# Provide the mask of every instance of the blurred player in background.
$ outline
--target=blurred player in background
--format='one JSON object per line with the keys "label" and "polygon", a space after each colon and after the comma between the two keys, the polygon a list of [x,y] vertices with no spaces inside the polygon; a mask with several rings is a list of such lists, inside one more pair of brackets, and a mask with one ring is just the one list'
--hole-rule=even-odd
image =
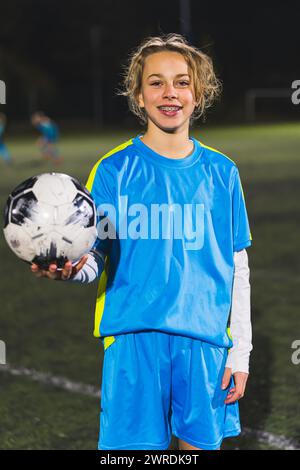
{"label": "blurred player in background", "polygon": [[12,159],[6,145],[4,144],[3,137],[6,125],[7,120],[5,114],[1,113],[0,114],[0,157],[4,160],[6,164],[12,164]]}
{"label": "blurred player in background", "polygon": [[51,160],[55,163],[62,163],[62,158],[58,150],[57,143],[59,135],[57,124],[51,119],[42,112],[39,111],[34,113],[31,117],[31,122],[34,127],[41,133],[41,137],[37,141],[38,146],[45,161],[46,160]]}

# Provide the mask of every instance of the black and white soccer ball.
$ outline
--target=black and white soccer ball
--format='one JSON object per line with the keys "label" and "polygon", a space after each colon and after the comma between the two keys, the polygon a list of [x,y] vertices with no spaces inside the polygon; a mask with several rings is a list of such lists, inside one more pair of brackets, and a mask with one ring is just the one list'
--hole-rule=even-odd
{"label": "black and white soccer ball", "polygon": [[75,263],[91,249],[97,237],[96,222],[96,209],[92,197],[85,187],[72,177],[61,173],[45,173],[30,178],[16,187],[7,200],[4,213],[4,236],[9,246],[18,257],[25,261],[38,264],[42,269],[47,269],[51,263],[55,262],[59,269],[63,267],[67,259]]}

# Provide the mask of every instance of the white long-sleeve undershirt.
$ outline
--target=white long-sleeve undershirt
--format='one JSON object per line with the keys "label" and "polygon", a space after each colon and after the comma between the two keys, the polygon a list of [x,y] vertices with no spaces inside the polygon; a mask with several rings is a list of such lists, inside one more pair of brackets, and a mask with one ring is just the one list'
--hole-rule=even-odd
{"label": "white long-sleeve undershirt", "polygon": [[93,282],[96,278],[100,276],[103,270],[105,262],[105,255],[101,252],[93,250],[88,253],[88,258],[85,264],[81,270],[74,276],[69,281],[84,283],[89,283]]}
{"label": "white long-sleeve undershirt", "polygon": [[[250,353],[252,349],[252,334],[250,304],[250,281],[249,283],[250,272],[248,264],[248,257],[245,249],[234,253],[234,276],[232,296],[232,301],[230,317],[230,330],[232,338],[233,346],[229,351],[226,363],[226,367],[231,367],[232,373],[239,372],[244,372],[249,373],[249,363]],[[71,279],[71,281],[85,283],[92,283],[102,272],[104,267],[105,257],[103,253],[93,250],[88,255],[88,260],[81,270]]]}
{"label": "white long-sleeve undershirt", "polygon": [[232,373],[239,372],[249,373],[249,363],[250,353],[253,348],[252,343],[251,309],[250,304],[250,272],[248,264],[248,257],[246,249],[234,253],[234,275],[231,310],[230,317],[230,330],[232,338],[233,346],[229,351],[226,366],[232,368]]}

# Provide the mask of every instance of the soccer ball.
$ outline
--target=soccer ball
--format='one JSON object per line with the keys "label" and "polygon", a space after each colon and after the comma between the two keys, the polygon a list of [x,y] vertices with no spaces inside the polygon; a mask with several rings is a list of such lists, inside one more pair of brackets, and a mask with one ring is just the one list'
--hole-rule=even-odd
{"label": "soccer ball", "polygon": [[5,206],[4,217],[4,236],[10,248],[21,259],[30,263],[34,262],[44,269],[48,268],[51,263],[55,262],[59,269],[63,267],[67,259],[75,263],[91,249],[97,237],[96,224],[96,210],[92,197],[85,187],[72,177],[61,173],[45,173],[30,178],[19,185],[10,195]]}

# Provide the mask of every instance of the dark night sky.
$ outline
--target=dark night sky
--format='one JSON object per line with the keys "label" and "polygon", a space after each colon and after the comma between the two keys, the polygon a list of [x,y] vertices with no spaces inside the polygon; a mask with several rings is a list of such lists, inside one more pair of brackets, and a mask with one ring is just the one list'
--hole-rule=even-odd
{"label": "dark night sky", "polygon": [[[0,79],[5,79],[7,86],[7,99],[6,112],[15,119],[27,119],[30,108],[40,107],[58,118],[93,118],[93,59],[90,36],[93,26],[101,28],[101,46],[96,54],[101,77],[104,121],[110,125],[116,122],[131,122],[125,98],[116,96],[114,92],[120,82],[122,66],[126,61],[129,52],[146,36],[172,32],[180,32],[179,0],[153,0],[149,2],[139,0],[79,0],[75,2],[59,0],[11,0],[1,4],[0,53]],[[223,99],[218,105],[213,119],[240,119],[246,89],[258,87],[271,87],[289,88],[293,80],[300,79],[300,53],[299,21],[297,12],[285,2],[280,5],[253,7],[252,3],[228,6],[228,2],[217,3],[191,0],[191,42],[213,56],[217,72],[224,85]],[[283,111],[292,117],[296,110],[291,107]]]}

